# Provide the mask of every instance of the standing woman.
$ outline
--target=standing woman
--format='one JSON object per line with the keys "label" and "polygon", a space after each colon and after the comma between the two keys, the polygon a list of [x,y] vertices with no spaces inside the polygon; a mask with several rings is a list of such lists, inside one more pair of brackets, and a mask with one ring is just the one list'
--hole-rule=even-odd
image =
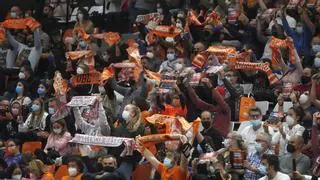
{"label": "standing woman", "polygon": [[32,105],[31,108],[31,112],[25,122],[21,121],[17,122],[19,123],[18,128],[18,138],[24,141],[30,141],[41,140],[45,141],[47,137],[48,139],[49,133],[48,135],[49,128],[48,121],[49,123],[48,114],[44,109],[44,105],[42,100],[38,98],[34,100]]}

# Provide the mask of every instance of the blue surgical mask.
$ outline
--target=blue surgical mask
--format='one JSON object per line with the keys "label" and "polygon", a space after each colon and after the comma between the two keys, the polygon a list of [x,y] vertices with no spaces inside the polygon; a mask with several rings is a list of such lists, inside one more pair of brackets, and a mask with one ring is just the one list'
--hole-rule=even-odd
{"label": "blue surgical mask", "polygon": [[320,58],[316,57],[314,60],[314,67],[316,68],[320,68]]}
{"label": "blue surgical mask", "polygon": [[261,125],[262,123],[263,122],[259,119],[255,119],[257,120],[252,120],[250,121],[253,127],[257,127]]}
{"label": "blue surgical mask", "polygon": [[53,115],[55,113],[55,109],[54,108],[50,108],[49,106],[48,110],[49,114]]}
{"label": "blue surgical mask", "polygon": [[172,166],[172,160],[171,160],[166,157],[163,162],[164,166],[168,168],[171,168]]}
{"label": "blue surgical mask", "polygon": [[31,107],[32,112],[36,112],[40,110],[40,106],[36,104],[33,104]]}
{"label": "blue surgical mask", "polygon": [[263,175],[266,175],[267,174],[267,170],[266,166],[262,165],[258,167],[259,172]]}
{"label": "blue surgical mask", "polygon": [[79,43],[79,47],[82,49],[86,49],[87,47],[87,43],[84,41],[80,41]]}
{"label": "blue surgical mask", "polygon": [[318,43],[317,45],[313,45],[312,48],[313,52],[318,53],[316,52],[320,52],[320,45]]}
{"label": "blue surgical mask", "polygon": [[45,90],[46,92],[45,88],[39,88],[38,87],[37,92],[39,95],[44,95],[46,93]]}
{"label": "blue surgical mask", "polygon": [[19,94],[23,94],[23,87],[19,86],[17,86],[16,89],[16,93]]}

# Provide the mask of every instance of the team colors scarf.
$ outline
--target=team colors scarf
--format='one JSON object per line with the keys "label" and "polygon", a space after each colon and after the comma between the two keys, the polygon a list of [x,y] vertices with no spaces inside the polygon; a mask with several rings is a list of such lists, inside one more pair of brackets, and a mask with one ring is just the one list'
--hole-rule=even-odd
{"label": "team colors scarf", "polygon": [[279,49],[282,48],[287,48],[289,51],[289,60],[291,64],[295,64],[296,59],[295,58],[295,50],[294,45],[292,39],[288,38],[284,39],[285,40],[277,38],[273,37],[272,37],[270,45],[271,51],[272,49],[272,64],[278,64],[280,63],[279,60],[278,60],[281,55]]}
{"label": "team colors scarf", "polygon": [[279,79],[274,75],[272,71],[268,65],[268,63],[260,63],[242,62],[236,62],[235,65],[235,69],[248,70],[257,70],[265,72],[267,74],[270,85],[272,85],[279,81]]}
{"label": "team colors scarf", "polygon": [[40,23],[34,19],[29,17],[28,18],[18,19],[10,19],[6,20],[0,24],[2,24],[2,27],[9,29],[24,29],[28,28],[32,30],[33,31],[39,27],[40,27]]}

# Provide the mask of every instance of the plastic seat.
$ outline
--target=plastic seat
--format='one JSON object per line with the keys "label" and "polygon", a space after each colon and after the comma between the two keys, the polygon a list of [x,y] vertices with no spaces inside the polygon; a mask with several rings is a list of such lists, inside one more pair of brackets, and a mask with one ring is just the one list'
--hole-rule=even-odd
{"label": "plastic seat", "polygon": [[68,169],[67,165],[61,165],[57,170],[55,174],[55,180],[61,180],[62,178],[62,177],[70,175],[68,173]]}
{"label": "plastic seat", "polygon": [[146,164],[142,164],[138,165],[132,175],[132,180],[149,180],[151,175],[152,167],[153,166],[149,163],[144,163]]}
{"label": "plastic seat", "polygon": [[22,153],[34,153],[35,151],[35,150],[43,148],[42,147],[42,143],[39,141],[31,141],[29,142],[25,142],[22,146]]}

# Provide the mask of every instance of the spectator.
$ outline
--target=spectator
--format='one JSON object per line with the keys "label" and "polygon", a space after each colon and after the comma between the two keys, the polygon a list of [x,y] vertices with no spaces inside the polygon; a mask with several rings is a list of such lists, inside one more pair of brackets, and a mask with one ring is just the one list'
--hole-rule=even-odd
{"label": "spectator", "polygon": [[278,157],[274,155],[268,155],[264,157],[263,156],[262,162],[263,164],[266,168],[267,172],[266,176],[263,177],[258,180],[265,180],[269,179],[278,180],[290,180],[290,178],[289,176],[285,174],[280,172],[279,161]]}
{"label": "spectator", "polygon": [[30,162],[29,163],[28,167],[30,171],[29,179],[41,179],[54,180],[54,178],[52,174],[47,171],[45,165],[39,160],[34,160]]}
{"label": "spectator", "polygon": [[5,160],[9,166],[12,164],[17,163],[19,164],[22,159],[22,156],[20,152],[20,145],[18,140],[14,139],[9,139],[9,141],[8,139],[6,143],[6,147],[8,150],[8,155]]}

